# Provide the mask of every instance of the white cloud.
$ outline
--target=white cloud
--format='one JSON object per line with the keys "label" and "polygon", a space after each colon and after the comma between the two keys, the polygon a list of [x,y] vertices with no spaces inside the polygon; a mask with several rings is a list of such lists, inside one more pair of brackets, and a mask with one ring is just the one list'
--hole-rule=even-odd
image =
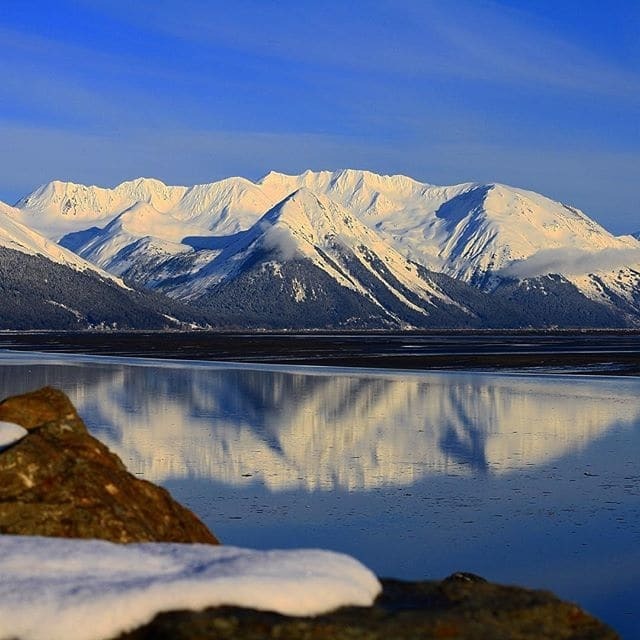
{"label": "white cloud", "polygon": [[109,14],[117,14],[133,23],[172,37],[210,47],[226,47],[231,51],[248,53],[286,62],[314,65],[306,70],[314,72],[321,68],[334,68],[377,75],[393,74],[408,78],[441,76],[575,91],[624,97],[637,104],[640,98],[640,76],[597,55],[585,47],[554,34],[523,11],[507,10],[502,6],[470,0],[459,0],[453,5],[435,0],[418,2],[369,3],[365,12],[347,3],[331,3],[330,7],[268,3],[237,3],[223,11],[214,3],[181,4],[179,12],[172,3],[148,5],[127,3],[127,11],[122,13],[122,3],[91,0],[90,4]]}
{"label": "white cloud", "polygon": [[554,273],[561,273],[565,275],[584,275],[598,271],[612,271],[630,266],[640,269],[640,242],[638,248],[620,249],[605,249],[600,251],[590,252],[574,249],[555,249],[543,250],[524,260],[514,262],[500,271],[499,275],[506,277],[524,278],[533,277]]}
{"label": "white cloud", "polygon": [[275,250],[279,258],[285,261],[290,260],[297,256],[298,250],[297,244],[290,231],[283,227],[272,226],[267,223],[267,225],[264,231],[262,245],[267,251]]}

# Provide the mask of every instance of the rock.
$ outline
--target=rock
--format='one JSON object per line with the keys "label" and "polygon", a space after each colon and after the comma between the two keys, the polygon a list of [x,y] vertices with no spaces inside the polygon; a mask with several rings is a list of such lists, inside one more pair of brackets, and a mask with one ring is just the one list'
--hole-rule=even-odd
{"label": "rock", "polygon": [[0,405],[0,421],[18,424],[28,430],[28,435],[0,452],[0,533],[102,539],[123,543],[148,541],[218,543],[217,539],[195,515],[172,499],[167,491],[130,474],[118,457],[89,433],[67,396],[60,391],[47,387],[34,392],[4,400]]}
{"label": "rock", "polygon": [[117,640],[253,640],[275,638],[282,640],[411,640],[422,639],[493,640],[619,640],[617,633],[572,604],[561,601],[549,592],[496,585],[471,574],[459,573],[439,582],[406,582],[383,580],[383,592],[371,608],[350,607],[312,618],[287,617],[272,613],[229,607],[207,609],[199,612],[180,611],[159,614],[152,622],[132,632],[121,635]]}

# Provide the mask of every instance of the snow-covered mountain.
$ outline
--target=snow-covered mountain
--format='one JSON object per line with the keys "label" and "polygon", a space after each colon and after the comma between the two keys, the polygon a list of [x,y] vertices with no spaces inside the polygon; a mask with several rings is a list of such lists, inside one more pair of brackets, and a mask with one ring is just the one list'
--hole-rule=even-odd
{"label": "snow-covered mountain", "polygon": [[74,252],[67,249],[50,240],[14,219],[16,210],[0,202],[0,246],[30,255],[43,257],[55,263],[67,266],[79,271],[93,272],[104,279],[111,280],[124,287],[124,283],[109,273],[99,268],[94,264],[82,258]]}
{"label": "snow-covered mountain", "polygon": [[[468,281],[505,268],[514,262],[527,259],[541,251],[556,249],[596,252],[606,249],[637,249],[640,245],[631,237],[616,238],[580,211],[533,192],[498,184],[483,185],[471,183],[442,187],[424,184],[403,176],[382,176],[366,171],[345,170],[338,172],[306,172],[298,176],[270,173],[259,183],[271,191],[278,187],[282,193],[303,187],[325,195],[344,206],[391,241],[403,253],[417,261]],[[536,265],[536,275],[540,275],[541,265]]]}
{"label": "snow-covered mountain", "polygon": [[0,204],[0,297],[2,304],[0,315],[0,329],[80,329],[101,327],[108,328],[175,328],[203,321],[202,314],[193,312],[177,302],[132,290],[118,278],[21,224],[11,217],[14,212],[8,205]]}
{"label": "snow-covered mountain", "polygon": [[139,202],[147,202],[160,211],[168,211],[184,194],[186,187],[168,187],[158,180],[141,178],[136,180],[124,182],[113,189],[56,181],[43,185],[27,196],[16,203],[16,216],[19,221],[56,241],[65,233],[84,229],[90,226],[102,226],[119,213]]}
{"label": "snow-covered mountain", "polygon": [[441,187],[420,183],[404,176],[383,176],[364,171],[345,170],[338,172],[306,172],[298,176],[270,173],[259,184],[283,191],[304,186],[318,193],[322,193],[346,207],[387,240],[402,254],[419,263],[486,290],[493,290],[505,279],[534,279],[551,274],[559,274],[591,300],[616,307],[621,305],[633,313],[640,311],[635,293],[640,283],[640,242],[633,236],[615,237],[579,210],[536,193],[499,184],[482,185],[469,183],[447,187]]}
{"label": "snow-covered mountain", "polygon": [[[213,183],[189,187],[181,186],[168,186],[156,179],[141,178],[125,182],[112,189],[56,181],[43,185],[15,205],[14,217],[28,226],[57,241],[65,234],[93,227],[103,227],[117,216],[142,204],[148,206],[137,210],[141,217],[148,216],[139,222],[137,230],[147,229],[145,234],[155,235],[154,224],[158,222],[158,216],[151,220],[149,212],[154,211],[189,229],[194,228],[212,235],[224,235],[246,228],[276,202],[268,198],[259,186],[243,178],[230,178]],[[129,216],[130,224],[135,224],[132,220],[135,216]]]}
{"label": "snow-covered mountain", "polygon": [[164,283],[163,289],[178,298],[195,301],[241,322],[243,314],[255,314],[254,322],[258,322],[266,299],[277,314],[271,321],[284,321],[285,326],[310,326],[322,319],[322,326],[356,326],[360,324],[372,326],[420,326],[444,315],[450,324],[465,325],[476,317],[473,311],[452,298],[429,277],[425,269],[409,261],[343,207],[326,197],[302,188],[287,196],[245,232],[236,235],[211,262],[195,273]]}
{"label": "snow-covered mountain", "polygon": [[[240,312],[241,287],[260,281],[282,282],[281,296],[298,305],[297,318],[309,313],[313,292],[324,291],[324,297],[346,294],[355,306],[350,307],[356,321],[360,315],[396,325],[433,326],[437,322],[487,325],[481,293],[490,293],[503,315],[512,302],[525,311],[513,319],[526,324],[563,324],[581,316],[577,323],[638,323],[640,318],[640,240],[631,236],[615,237],[577,209],[529,191],[498,184],[463,184],[443,187],[422,183],[405,176],[383,176],[363,170],[305,172],[296,176],[271,172],[256,183],[244,178],[229,178],[208,184],[172,187],[152,179],[136,179],[110,189],[57,182],[44,185],[5,211],[10,218],[40,232],[103,269],[137,285],[166,291],[173,297],[219,308],[223,304]],[[433,309],[448,309],[458,320],[441,317]],[[543,297],[546,316],[539,311]]]}

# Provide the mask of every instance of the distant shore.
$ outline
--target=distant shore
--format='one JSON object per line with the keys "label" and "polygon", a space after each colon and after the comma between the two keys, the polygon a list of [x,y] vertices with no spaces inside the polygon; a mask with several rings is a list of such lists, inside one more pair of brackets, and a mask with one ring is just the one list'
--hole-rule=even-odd
{"label": "distant shore", "polygon": [[368,332],[249,333],[232,332],[0,332],[0,349],[188,360],[423,370],[464,370],[591,375],[640,375],[640,332],[619,330],[533,331],[498,331]]}

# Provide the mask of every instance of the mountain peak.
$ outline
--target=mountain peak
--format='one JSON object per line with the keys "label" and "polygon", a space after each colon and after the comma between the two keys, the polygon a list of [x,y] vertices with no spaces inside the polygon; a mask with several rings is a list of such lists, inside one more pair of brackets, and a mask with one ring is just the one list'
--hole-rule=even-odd
{"label": "mountain peak", "polygon": [[310,232],[326,227],[329,222],[328,210],[337,206],[324,196],[315,193],[305,187],[301,187],[289,194],[264,215],[262,220],[267,221],[273,225],[280,223],[284,224],[295,230],[303,230]]}
{"label": "mountain peak", "polygon": [[139,177],[131,180],[123,181],[112,189],[118,191],[125,191],[133,189],[137,189],[158,190],[176,188],[165,184],[164,182],[156,178],[144,177]]}
{"label": "mountain peak", "polygon": [[289,182],[299,176],[276,171],[272,170],[265,174],[259,179],[256,184],[261,185],[272,183],[276,183]]}
{"label": "mountain peak", "polygon": [[[381,175],[367,170],[345,169],[334,171],[307,170],[297,176],[271,171],[257,183],[238,176],[190,187],[168,186],[158,179],[141,177],[126,181],[111,189],[56,180],[42,186],[18,203],[17,209],[0,205],[0,227],[4,222],[6,240],[45,255],[59,243],[112,272],[144,286],[161,288],[187,300],[229,282],[243,271],[251,279],[274,276],[295,281],[288,290],[296,304],[302,300],[329,300],[342,287],[365,297],[377,309],[398,309],[398,302],[411,312],[398,312],[397,318],[413,318],[419,326],[435,301],[446,298],[427,271],[438,271],[481,289],[495,291],[513,278],[523,280],[555,272],[595,302],[640,309],[635,297],[639,279],[640,242],[630,237],[615,238],[577,209],[530,191],[498,183],[433,186],[402,175]],[[10,220],[37,231],[49,240],[39,243],[22,228],[11,227]]]}

